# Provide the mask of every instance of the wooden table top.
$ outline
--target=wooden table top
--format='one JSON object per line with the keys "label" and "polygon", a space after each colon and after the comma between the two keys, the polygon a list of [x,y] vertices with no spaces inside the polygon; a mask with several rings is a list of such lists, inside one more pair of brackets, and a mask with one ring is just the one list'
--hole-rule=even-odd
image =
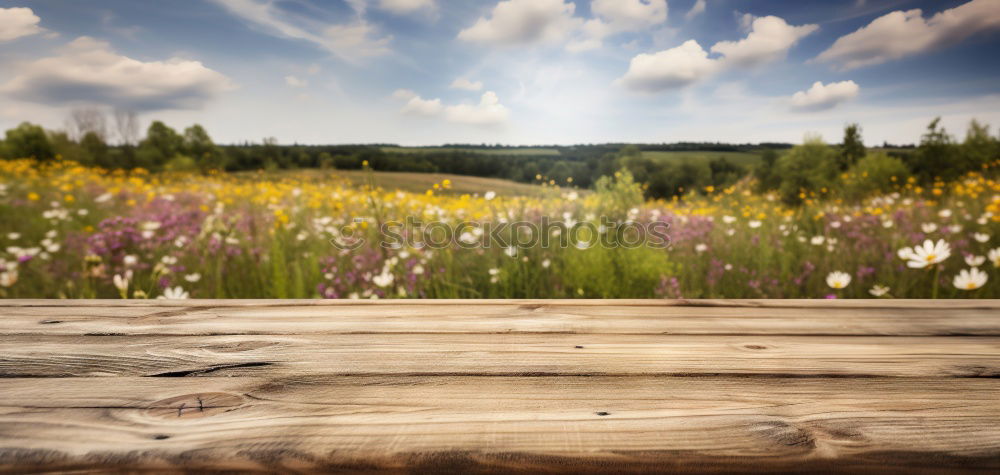
{"label": "wooden table top", "polygon": [[957,471],[1000,472],[1000,301],[184,301],[0,301],[0,472],[53,471],[190,471],[488,473],[498,472],[607,473],[682,471],[702,473],[731,471],[943,473]]}

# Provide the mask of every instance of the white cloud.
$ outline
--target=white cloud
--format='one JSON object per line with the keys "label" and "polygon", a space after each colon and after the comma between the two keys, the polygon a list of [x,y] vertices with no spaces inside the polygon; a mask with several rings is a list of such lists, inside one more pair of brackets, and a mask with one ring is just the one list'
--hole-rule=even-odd
{"label": "white cloud", "polygon": [[401,110],[402,114],[424,116],[437,116],[443,109],[440,99],[423,99],[411,91],[402,90],[397,92],[396,96],[409,95],[408,101]]}
{"label": "white cloud", "polygon": [[717,42],[710,50],[722,57],[709,57],[707,52],[694,40],[689,40],[680,46],[652,54],[640,54],[632,58],[628,72],[616,82],[634,91],[655,92],[682,87],[706,79],[725,68],[738,67],[753,67],[785,57],[787,51],[803,37],[819,29],[814,25],[790,26],[781,18],[770,16],[754,19],[748,37],[736,42]]}
{"label": "white cloud", "polygon": [[719,60],[708,58],[708,53],[694,40],[689,40],[680,46],[652,54],[639,54],[632,59],[627,73],[617,82],[630,89],[647,92],[655,92],[685,86],[703,79],[715,73],[719,67]]}
{"label": "white cloud", "polygon": [[704,12],[706,8],[706,0],[696,0],[695,4],[692,7],[686,14],[685,19],[690,20]]}
{"label": "white cloud", "polygon": [[668,15],[668,6],[666,0],[592,0],[591,5],[592,13],[602,18],[608,25],[613,32],[632,31],[643,30],[665,22]]}
{"label": "white cloud", "polygon": [[380,0],[379,6],[381,9],[389,11],[396,14],[402,14],[411,13],[418,10],[423,9],[431,10],[437,7],[435,0]]}
{"label": "white cloud", "polygon": [[580,30],[582,36],[574,40],[567,45],[567,51],[578,52],[600,48],[603,44],[603,39],[614,34],[625,32],[647,30],[666,21],[668,14],[668,6],[666,0],[591,0],[591,11],[596,17],[585,22]]}
{"label": "white cloud", "polygon": [[308,86],[308,82],[293,75],[289,75],[284,78],[287,85],[293,88],[304,88]]}
{"label": "white cloud", "polygon": [[508,109],[500,103],[497,95],[491,91],[485,92],[481,97],[480,103],[475,105],[469,104],[462,104],[443,106],[440,99],[424,99],[412,90],[401,89],[394,92],[393,97],[407,102],[399,112],[408,115],[415,115],[432,117],[442,115],[447,121],[456,123],[480,126],[496,126],[506,122],[509,115]]}
{"label": "white cloud", "polygon": [[40,59],[18,68],[19,73],[0,88],[1,91],[19,100],[54,105],[81,103],[92,103],[138,110],[196,109],[219,94],[234,87],[227,77],[204,66],[201,62],[175,58],[164,61],[143,62],[115,53],[107,43],[87,37],[80,37],[67,45],[57,56]]}
{"label": "white cloud", "polygon": [[440,99],[425,99],[421,97],[413,91],[408,89],[400,89],[393,92],[393,97],[400,100],[406,101],[406,103],[400,112],[407,115],[428,116],[437,116],[443,109]]}
{"label": "white cloud", "polygon": [[892,12],[876,19],[866,26],[837,40],[831,47],[820,54],[816,59],[825,62],[834,63],[838,69],[847,70],[879,64],[936,49],[954,45],[978,33],[1000,29],[1000,3],[996,0],[973,0],[960,6],[937,13],[928,20],[924,20],[921,9]]}
{"label": "white cloud", "polygon": [[491,91],[487,91],[482,95],[480,103],[477,105],[461,104],[447,107],[445,111],[446,119],[452,122],[466,124],[481,126],[493,126],[502,124],[507,121],[509,114],[508,109],[500,103],[497,95]]}
{"label": "white cloud", "polygon": [[860,88],[853,80],[824,84],[818,81],[813,84],[811,88],[806,91],[801,91],[796,93],[792,96],[791,103],[793,109],[801,111],[816,111],[832,109],[841,103],[854,99],[859,94]]}
{"label": "white cloud", "polygon": [[323,43],[330,51],[348,61],[355,61],[362,58],[383,55],[390,52],[388,45],[391,37],[374,38],[376,33],[373,26],[361,19],[353,23],[338,25],[329,25],[323,32]]}
{"label": "white cloud", "polygon": [[794,26],[790,25],[781,18],[774,16],[767,16],[754,19],[751,25],[751,30],[747,37],[739,41],[727,41],[716,43],[710,51],[724,55],[726,62],[736,66],[756,66],[784,58],[788,50],[802,38],[818,30],[818,25],[810,25]]}
{"label": "white cloud", "polygon": [[40,33],[45,31],[37,25],[41,19],[34,14],[30,8],[19,7],[21,8],[0,8],[0,42],[10,41],[15,39]]}
{"label": "white cloud", "polygon": [[356,62],[365,58],[383,55],[390,52],[388,45],[392,38],[391,36],[378,37],[374,27],[361,18],[365,11],[365,0],[352,0],[350,4],[358,16],[350,23],[332,25],[321,23],[309,18],[293,17],[278,8],[272,0],[213,0],[232,14],[240,18],[249,24],[273,36],[310,42],[326,50],[345,61]]}
{"label": "white cloud", "polygon": [[481,81],[477,81],[473,82],[465,78],[457,78],[451,83],[450,88],[457,89],[472,91],[478,91],[483,88],[483,84]]}
{"label": "white cloud", "polygon": [[575,4],[571,2],[564,3],[563,0],[506,0],[498,3],[494,8],[489,18],[482,17],[472,26],[459,32],[458,38],[465,41],[503,45],[523,45],[562,41],[582,24],[582,20],[574,16]]}

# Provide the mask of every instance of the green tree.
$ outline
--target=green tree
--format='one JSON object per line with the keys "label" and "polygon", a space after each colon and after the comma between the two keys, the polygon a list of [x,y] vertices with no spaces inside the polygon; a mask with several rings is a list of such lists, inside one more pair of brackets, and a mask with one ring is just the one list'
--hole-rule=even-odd
{"label": "green tree", "polygon": [[86,165],[92,165],[90,157],[84,149],[76,142],[70,139],[67,133],[63,131],[54,131],[48,133],[48,138],[53,148],[54,154],[61,157],[65,160],[72,161]]}
{"label": "green tree", "polygon": [[548,172],[547,175],[559,185],[565,185],[567,182],[567,178],[572,177],[572,170],[566,161],[557,161],[554,165]]}
{"label": "green tree", "polygon": [[960,166],[959,153],[958,147],[954,140],[940,124],[940,118],[936,118],[928,125],[927,132],[922,136],[921,143],[916,153],[912,155],[910,167],[916,176],[924,183],[929,183],[938,178],[947,180],[956,178],[965,172],[964,167]]}
{"label": "green tree", "polygon": [[977,120],[973,119],[970,124],[966,137],[961,147],[962,161],[966,170],[973,170],[981,168],[992,161],[1000,157],[1000,142],[989,134],[989,126],[986,124],[980,124]]}
{"label": "green tree", "polygon": [[142,167],[153,170],[161,169],[164,165],[181,151],[184,139],[171,128],[160,121],[154,121],[148,129],[146,138],[140,142],[139,148],[136,154],[136,166]]}
{"label": "green tree", "polygon": [[109,148],[100,135],[92,131],[85,133],[80,142],[80,146],[83,150],[86,157],[86,163],[106,168],[111,168],[112,164],[109,159]]}
{"label": "green tree", "polygon": [[778,189],[781,183],[781,178],[776,169],[776,163],[779,157],[775,150],[769,149],[764,151],[761,157],[761,163],[757,167],[754,173],[757,179],[757,188],[759,192],[765,192]]}
{"label": "green tree", "polygon": [[635,182],[643,184],[648,183],[654,172],[659,168],[655,162],[650,158],[643,155],[641,150],[636,145],[627,145],[620,150],[616,155],[616,165],[618,169],[623,168],[629,171]]}
{"label": "green tree", "polygon": [[27,122],[23,122],[18,127],[6,131],[5,150],[8,158],[33,158],[42,161],[47,161],[55,159],[56,153],[47,133],[41,126],[35,125]]}
{"label": "green tree", "polygon": [[711,184],[717,187],[727,186],[736,182],[746,174],[746,170],[741,166],[730,161],[724,157],[719,157],[709,162],[709,167],[711,171]]}
{"label": "green tree", "polygon": [[183,140],[183,149],[186,154],[194,160],[198,167],[204,172],[211,170],[219,170],[224,168],[224,156],[220,149],[216,146],[206,131],[201,125],[196,124],[185,129]]}
{"label": "green tree", "polygon": [[776,168],[781,180],[779,191],[782,201],[791,205],[799,205],[809,193],[820,191],[824,188],[830,188],[837,176],[838,170],[838,153],[818,138],[807,138],[804,144],[793,148],[778,159]]}
{"label": "green tree", "polygon": [[861,135],[861,128],[857,123],[846,125],[844,139],[840,152],[840,160],[838,164],[841,171],[845,171],[856,163],[867,153]]}

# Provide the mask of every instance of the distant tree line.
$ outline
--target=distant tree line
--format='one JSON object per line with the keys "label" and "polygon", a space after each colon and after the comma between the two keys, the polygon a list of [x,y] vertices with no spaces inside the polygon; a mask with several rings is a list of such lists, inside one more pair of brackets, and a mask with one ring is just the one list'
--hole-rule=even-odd
{"label": "distant tree line", "polygon": [[807,138],[804,144],[794,147],[780,156],[772,152],[765,152],[760,166],[754,171],[760,191],[776,191],[785,203],[794,205],[816,196],[835,190],[847,199],[859,199],[879,193],[891,192],[910,181],[920,186],[933,186],[951,181],[973,171],[981,171],[1000,160],[1000,138],[990,135],[989,126],[972,119],[963,141],[958,140],[941,127],[939,117],[929,124],[918,145],[914,147],[895,147],[879,150],[869,150],[863,144],[860,127],[856,124],[846,126],[843,143],[831,147],[817,137]]}
{"label": "distant tree line", "polygon": [[[0,145],[0,157],[52,160],[57,157],[107,169],[146,169],[151,171],[268,170],[307,168],[361,169],[363,162],[378,171],[432,172],[508,179],[528,183],[541,181],[590,188],[603,176],[610,176],[620,169],[629,170],[649,198],[669,198],[726,187],[752,175],[761,191],[776,191],[787,204],[798,204],[809,197],[835,188],[859,196],[888,189],[912,176],[923,184],[952,179],[984,166],[1000,156],[1000,141],[989,133],[989,127],[973,120],[963,142],[947,133],[936,120],[931,123],[918,146],[893,146],[870,152],[863,143],[859,125],[847,125],[842,144],[830,146],[813,137],[800,146],[778,143],[750,144],[703,143],[645,144],[597,144],[566,146],[543,146],[549,153],[531,153],[543,147],[510,147],[482,144],[454,144],[420,150],[394,150],[392,144],[340,145],[280,145],[273,139],[233,145],[217,145],[202,126],[195,124],[179,132],[159,121],[152,122],[143,134],[135,113],[87,108],[71,111],[65,130],[51,131],[27,122],[7,131]],[[737,164],[724,156],[729,152],[751,152],[761,155],[761,164],[755,167]],[[701,152],[698,159],[664,160],[642,152],[680,152]]]}

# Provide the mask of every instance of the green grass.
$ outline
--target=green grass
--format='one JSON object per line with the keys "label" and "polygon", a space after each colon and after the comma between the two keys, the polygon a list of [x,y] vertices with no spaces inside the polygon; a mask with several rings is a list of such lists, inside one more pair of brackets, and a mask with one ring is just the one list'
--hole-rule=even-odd
{"label": "green grass", "polygon": [[688,160],[692,160],[696,161],[703,160],[707,161],[722,157],[733,163],[743,166],[751,167],[759,164],[761,159],[759,154],[748,152],[728,152],[706,151],[644,151],[643,156],[666,162],[674,162],[678,163]]}
{"label": "green grass", "polygon": [[[399,190],[418,193],[422,193],[431,188],[435,183],[439,184],[446,179],[451,180],[451,189],[439,191],[446,194],[482,194],[488,191],[493,191],[502,196],[538,196],[544,194],[552,188],[544,188],[538,185],[525,184],[503,179],[435,173],[397,172],[374,172],[376,185],[388,190]],[[367,173],[360,170],[333,170],[329,171],[303,171],[297,173],[315,173],[319,179],[325,176],[345,178],[355,185],[361,185],[367,183]]]}
{"label": "green grass", "polygon": [[556,156],[560,155],[559,150],[548,148],[511,148],[489,149],[441,147],[382,147],[381,150],[387,153],[396,153],[413,154],[437,152],[459,152],[489,155],[527,155]]}

